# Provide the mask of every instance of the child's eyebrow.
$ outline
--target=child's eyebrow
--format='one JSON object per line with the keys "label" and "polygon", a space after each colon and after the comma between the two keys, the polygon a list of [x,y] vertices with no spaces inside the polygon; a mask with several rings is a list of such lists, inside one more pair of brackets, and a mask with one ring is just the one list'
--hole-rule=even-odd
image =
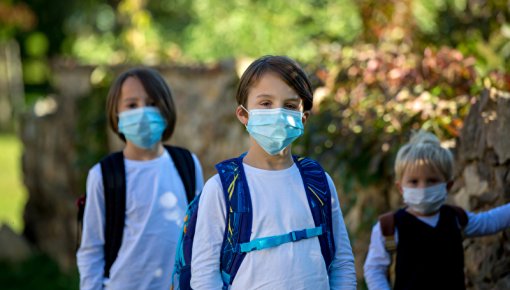
{"label": "child's eyebrow", "polygon": [[122,100],[123,103],[134,101],[136,101],[140,98],[136,97],[129,97]]}
{"label": "child's eyebrow", "polygon": [[255,97],[257,98],[274,98],[274,97],[273,95],[262,93],[264,94],[260,94]]}
{"label": "child's eyebrow", "polygon": [[[256,96],[256,98],[274,98],[274,96],[270,94],[263,93]],[[300,101],[300,97],[297,95],[295,95],[290,97],[286,99],[284,100],[286,101]]]}

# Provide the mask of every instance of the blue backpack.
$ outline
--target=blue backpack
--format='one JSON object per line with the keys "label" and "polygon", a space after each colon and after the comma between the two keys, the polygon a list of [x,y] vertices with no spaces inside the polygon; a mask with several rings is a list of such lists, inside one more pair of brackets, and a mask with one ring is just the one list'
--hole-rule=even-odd
{"label": "blue backpack", "polygon": [[[299,230],[282,235],[260,238],[250,241],[253,213],[249,190],[242,164],[244,154],[239,157],[224,161],[215,165],[221,180],[227,208],[226,227],[220,257],[220,270],[224,284],[223,289],[227,289],[232,283],[245,256],[249,252],[278,246],[285,243],[298,241],[304,239],[318,237],[324,261],[328,269],[335,254],[335,249],[332,226],[331,194],[325,172],[317,162],[308,158],[292,156],[300,172],[315,225],[315,228]],[[179,281],[179,289],[184,290],[190,289],[192,249],[199,207],[200,194],[189,205],[185,216],[183,230],[177,250],[172,281]]]}

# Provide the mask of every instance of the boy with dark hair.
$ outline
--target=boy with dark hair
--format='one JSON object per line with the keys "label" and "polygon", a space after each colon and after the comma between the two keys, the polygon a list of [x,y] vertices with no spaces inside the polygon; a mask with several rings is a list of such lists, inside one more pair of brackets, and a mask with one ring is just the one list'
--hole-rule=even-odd
{"label": "boy with dark hair", "polygon": [[80,247],[77,254],[77,261],[80,274],[80,289],[169,289],[173,270],[172,258],[174,254],[187,204],[201,190],[203,183],[201,166],[195,155],[183,148],[162,145],[164,141],[170,138],[174,130],[176,118],[176,111],[170,89],[160,74],[155,70],[147,68],[134,68],[122,73],[111,86],[107,100],[107,115],[111,128],[126,144],[122,151],[111,154],[90,169],[87,180],[86,201],[83,220],[83,233]]}
{"label": "boy with dark hair", "polygon": [[225,161],[217,165],[218,173],[207,182],[200,198],[192,249],[191,272],[191,288],[196,290],[203,289],[356,289],[356,281],[353,256],[335,187],[329,175],[323,171],[319,164],[310,159],[291,155],[291,143],[301,135],[313,104],[312,87],[305,73],[295,61],[283,56],[266,56],[253,61],[241,78],[236,97],[238,104],[236,116],[250,134],[250,147],[245,155]]}

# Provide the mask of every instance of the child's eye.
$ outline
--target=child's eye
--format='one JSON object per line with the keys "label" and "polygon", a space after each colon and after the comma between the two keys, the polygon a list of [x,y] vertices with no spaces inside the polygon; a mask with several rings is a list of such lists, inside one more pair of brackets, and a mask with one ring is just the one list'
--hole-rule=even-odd
{"label": "child's eye", "polygon": [[298,108],[299,107],[295,104],[286,104],[285,107],[286,109],[293,110],[297,110]]}
{"label": "child's eye", "polygon": [[439,180],[435,178],[429,178],[431,179],[427,179],[427,183],[430,184],[434,184],[439,182]]}
{"label": "child's eye", "polygon": [[127,107],[131,109],[137,108],[137,104],[135,103],[130,103],[126,105],[128,106]]}
{"label": "child's eye", "polygon": [[263,101],[265,102],[262,102],[259,104],[265,107],[267,107],[271,105],[271,103],[267,101]]}

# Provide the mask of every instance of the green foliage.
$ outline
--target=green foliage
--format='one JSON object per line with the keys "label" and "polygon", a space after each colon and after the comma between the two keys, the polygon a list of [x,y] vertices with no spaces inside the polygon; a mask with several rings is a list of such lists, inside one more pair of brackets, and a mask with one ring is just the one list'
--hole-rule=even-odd
{"label": "green foliage", "polygon": [[[52,0],[51,4],[45,0],[25,0],[21,2],[29,7],[31,11],[35,14],[37,26],[34,29],[44,34],[47,39],[48,45],[48,56],[53,56],[58,55],[61,51],[61,45],[66,37],[64,26],[65,21],[72,10],[80,8],[75,4],[79,1],[59,0]],[[26,33],[19,34],[19,39],[22,40],[30,36],[30,32]],[[22,53],[26,54],[26,49]],[[24,43],[24,40],[19,42]]]}
{"label": "green foliage", "polygon": [[14,264],[3,262],[0,263],[0,284],[4,290],[30,290],[34,289],[43,290],[69,290],[78,289],[79,282],[78,273],[74,271],[71,273],[62,273],[57,264],[48,257],[41,254],[37,254],[32,256],[27,260],[23,262]]}
{"label": "green foliage", "polygon": [[36,22],[36,18],[34,13],[29,6],[24,3],[12,3],[17,1],[3,0],[5,1],[0,2],[0,41],[12,39],[17,33],[28,31],[34,28]]}
{"label": "green foliage", "polygon": [[432,44],[439,46],[445,45],[459,49],[463,54],[476,56],[478,72],[484,76],[489,75],[491,71],[495,70],[508,73],[510,65],[510,11],[507,0],[480,1],[476,0],[449,0],[445,1],[415,0],[412,7],[413,15],[419,28],[416,32],[415,43],[421,49]]}
{"label": "green foliage", "polygon": [[23,75],[23,80],[26,85],[36,85],[43,84],[48,82],[48,76],[50,72],[50,68],[48,66],[46,59],[35,58],[31,58],[24,61],[22,65],[24,74]]}
{"label": "green foliage", "polygon": [[38,32],[34,32],[29,35],[25,40],[25,48],[27,55],[34,57],[40,57],[45,56],[48,51],[49,45],[47,37],[42,33]]}
{"label": "green foliage", "polygon": [[[87,172],[96,163],[108,153],[107,132],[107,123],[105,106],[109,85],[112,80],[112,73],[105,71],[101,68],[97,68],[91,77],[95,81],[94,88],[90,96],[78,100],[77,108],[79,108],[77,124],[77,128],[75,132],[74,140],[76,147],[78,159],[75,165],[79,168],[78,172]],[[85,175],[80,175],[81,179],[78,184],[80,189],[85,189]]]}
{"label": "green foliage", "polygon": [[[177,0],[157,0],[149,1],[127,0],[112,1],[106,0],[74,1],[56,0],[51,3],[60,9],[46,9],[46,0],[24,0],[25,6],[34,16],[38,23],[36,30],[47,36],[48,55],[61,54],[78,58],[82,63],[101,64],[138,63],[155,64],[163,62],[215,61],[222,58],[243,56],[256,57],[266,54],[286,54],[306,62],[314,62],[321,53],[333,46],[364,42],[383,43],[389,40],[408,43],[410,49],[419,52],[430,46],[440,47],[444,45],[458,49],[465,55],[476,55],[478,73],[486,77],[494,70],[505,73],[510,65],[510,11],[505,0],[480,1],[476,0],[437,0],[387,1],[359,0],[252,1],[216,0],[193,1]],[[41,75],[41,58],[37,65],[27,65],[25,70],[33,70],[29,75]],[[42,78],[32,77],[32,83],[45,82]],[[8,19],[11,29],[20,25]],[[21,39],[32,36],[21,33]],[[5,7],[12,10],[14,6],[10,4]],[[26,54],[32,50],[27,47]]]}
{"label": "green foliage", "polygon": [[234,56],[250,56],[255,57],[266,54],[287,54],[303,60],[310,60],[317,56],[319,49],[322,44],[333,42],[352,42],[361,31],[361,23],[359,15],[353,1],[348,0],[336,1],[328,0],[318,1],[314,0],[300,1],[225,1],[210,0],[206,1],[195,1],[193,8],[197,19],[187,30],[188,39],[185,44],[183,53],[197,59],[209,60]]}
{"label": "green foliage", "polygon": [[64,53],[78,58],[82,63],[103,64],[115,64],[127,62],[140,62],[150,64],[181,58],[181,51],[176,44],[181,43],[184,36],[184,30],[191,21],[192,11],[190,7],[193,2],[180,0],[170,1],[161,0],[147,1],[136,1],[130,0],[110,1],[95,0],[77,3],[80,9],[75,9],[66,20],[65,27],[68,35],[63,47]]}
{"label": "green foliage", "polygon": [[476,94],[481,85],[476,82],[476,77],[473,59],[464,57],[460,52],[449,48],[443,48],[439,50],[427,49],[421,54],[414,53],[404,46],[388,45],[377,47],[370,45],[360,45],[352,48],[348,47],[325,54],[324,58],[330,60],[326,69],[317,69],[317,76],[324,84],[316,93],[314,116],[307,122],[307,129],[298,149],[306,155],[316,156],[331,174],[345,186],[344,191],[353,194],[353,184],[368,185],[392,181],[393,161],[399,147],[408,141],[410,132],[421,128],[433,132],[442,140],[450,140],[458,136],[464,118],[467,113],[472,96]]}
{"label": "green foliage", "polygon": [[22,183],[21,160],[21,147],[20,140],[17,139],[15,135],[0,134],[0,182],[2,189],[0,192],[0,223],[7,223],[15,232],[21,232],[23,226],[22,213],[27,196]]}
{"label": "green foliage", "polygon": [[277,54],[288,54],[301,59],[310,60],[316,56],[321,45],[331,42],[352,42],[362,30],[360,19],[353,1],[347,0],[335,1],[331,0],[283,1],[220,1],[216,0],[200,1],[150,1],[146,3],[130,0],[123,0],[115,7],[97,0],[97,5],[74,11],[67,21],[68,31],[74,36],[70,44],[65,46],[68,53],[77,56],[81,61],[91,63],[119,63],[129,61],[149,63],[157,63],[163,59],[178,60],[200,60],[207,61],[236,56],[257,56],[270,53]]}

